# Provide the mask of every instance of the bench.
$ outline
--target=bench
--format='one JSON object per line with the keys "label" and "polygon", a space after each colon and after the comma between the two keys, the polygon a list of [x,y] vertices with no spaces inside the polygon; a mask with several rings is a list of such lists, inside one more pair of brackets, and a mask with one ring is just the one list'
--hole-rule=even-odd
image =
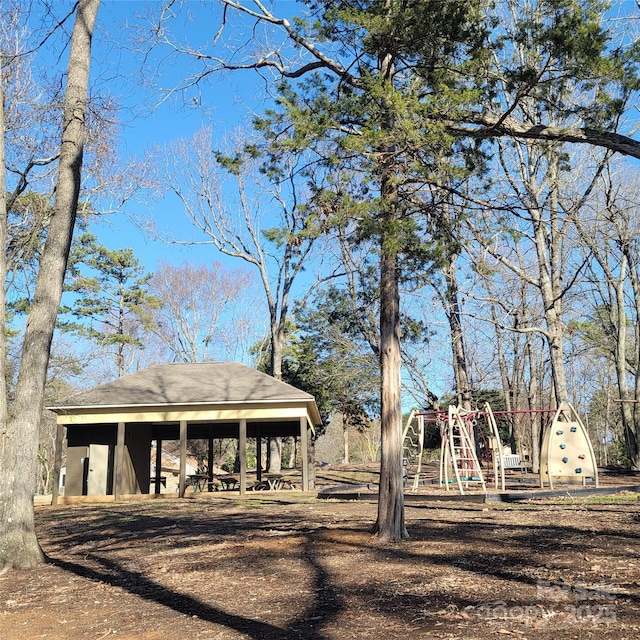
{"label": "bench", "polygon": [[217,479],[223,486],[225,490],[235,489],[235,488],[239,481],[236,477],[230,476],[218,476]]}
{"label": "bench", "polygon": [[254,491],[273,490],[271,491],[288,490],[295,490],[295,485],[292,478],[285,477],[280,474],[266,474],[264,480],[254,483],[248,490]]}
{"label": "bench", "polygon": [[219,491],[221,487],[221,483],[217,478],[213,478],[213,479],[208,481],[207,484],[207,488],[209,493],[210,492]]}
{"label": "bench", "polygon": [[516,454],[504,454],[499,461],[499,465],[501,460],[503,469],[510,469],[519,470],[524,473],[528,472],[527,471],[526,465],[523,463],[520,456]]}

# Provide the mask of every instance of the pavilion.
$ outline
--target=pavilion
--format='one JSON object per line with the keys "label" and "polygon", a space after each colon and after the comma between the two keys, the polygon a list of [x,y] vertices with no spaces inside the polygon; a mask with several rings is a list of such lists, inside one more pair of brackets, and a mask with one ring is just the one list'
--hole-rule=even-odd
{"label": "pavilion", "polygon": [[[310,445],[310,435],[322,422],[313,396],[243,364],[230,362],[204,362],[155,365],[74,395],[62,402],[48,408],[57,414],[57,433],[53,504],[58,501],[58,486],[65,432],[67,447],[65,496],[92,495],[113,495],[116,500],[122,495],[148,493],[153,482],[156,494],[160,492],[160,453],[163,441],[180,440],[179,495],[184,496],[187,483],[186,470],[187,440],[204,439],[209,441],[209,470],[213,465],[213,440],[221,438],[237,438],[240,464],[239,487],[241,495],[247,491],[247,439],[255,438],[257,459],[260,460],[262,438],[297,437],[300,442],[302,465],[302,491],[312,490]],[[151,478],[151,449],[153,440],[157,446],[156,476]],[[258,463],[258,481],[262,471]]]}

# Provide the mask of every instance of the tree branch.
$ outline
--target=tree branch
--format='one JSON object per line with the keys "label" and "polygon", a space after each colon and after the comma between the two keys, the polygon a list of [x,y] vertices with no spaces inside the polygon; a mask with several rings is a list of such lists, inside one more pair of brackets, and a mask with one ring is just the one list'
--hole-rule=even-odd
{"label": "tree branch", "polygon": [[23,171],[6,167],[7,170],[19,176],[19,180],[14,190],[7,200],[7,211],[10,211],[13,207],[18,197],[24,192],[28,185],[28,174],[35,166],[45,166],[59,159],[60,154],[58,153],[48,158],[37,160],[31,160]]}
{"label": "tree branch", "polygon": [[[256,62],[252,67],[257,69],[261,66],[273,66],[285,77],[294,78],[299,77],[310,71],[320,68],[327,68],[337,75],[344,82],[352,86],[358,87],[362,86],[361,81],[336,60],[326,55],[321,51],[310,41],[297,32],[287,19],[277,17],[270,13],[260,0],[252,0],[260,11],[255,11],[234,0],[222,0],[225,8],[230,7],[262,22],[267,22],[285,30],[289,38],[312,55],[316,62],[312,62],[295,70],[287,70],[267,56]],[[233,68],[225,65],[226,69]]]}
{"label": "tree branch", "polygon": [[640,142],[621,134],[596,130],[588,128],[568,128],[549,126],[541,124],[533,125],[523,125],[512,118],[502,119],[498,117],[480,114],[473,114],[467,119],[468,125],[451,122],[446,125],[452,133],[481,138],[508,136],[515,138],[589,144],[607,149],[621,154],[640,159]]}

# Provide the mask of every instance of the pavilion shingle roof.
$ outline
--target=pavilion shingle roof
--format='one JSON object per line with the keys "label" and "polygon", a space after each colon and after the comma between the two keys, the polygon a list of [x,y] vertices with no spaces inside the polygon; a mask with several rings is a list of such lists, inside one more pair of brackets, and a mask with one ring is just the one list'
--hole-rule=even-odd
{"label": "pavilion shingle roof", "polygon": [[146,369],[97,386],[92,389],[75,394],[50,408],[104,406],[143,406],[278,401],[313,401],[313,396],[275,378],[240,363],[226,362],[211,362],[207,363],[182,363],[154,365]]}

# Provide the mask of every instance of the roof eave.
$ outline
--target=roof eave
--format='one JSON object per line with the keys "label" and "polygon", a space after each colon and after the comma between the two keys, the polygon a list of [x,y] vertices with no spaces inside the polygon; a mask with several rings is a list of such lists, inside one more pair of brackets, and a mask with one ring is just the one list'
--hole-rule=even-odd
{"label": "roof eave", "polygon": [[143,412],[152,410],[182,407],[222,407],[248,403],[262,405],[306,405],[309,416],[314,425],[321,425],[322,421],[315,400],[312,396],[298,398],[280,399],[244,400],[208,402],[174,403],[136,404],[105,404],[83,405],[58,405],[45,407],[58,415],[97,411],[119,410],[128,411],[139,411]]}

